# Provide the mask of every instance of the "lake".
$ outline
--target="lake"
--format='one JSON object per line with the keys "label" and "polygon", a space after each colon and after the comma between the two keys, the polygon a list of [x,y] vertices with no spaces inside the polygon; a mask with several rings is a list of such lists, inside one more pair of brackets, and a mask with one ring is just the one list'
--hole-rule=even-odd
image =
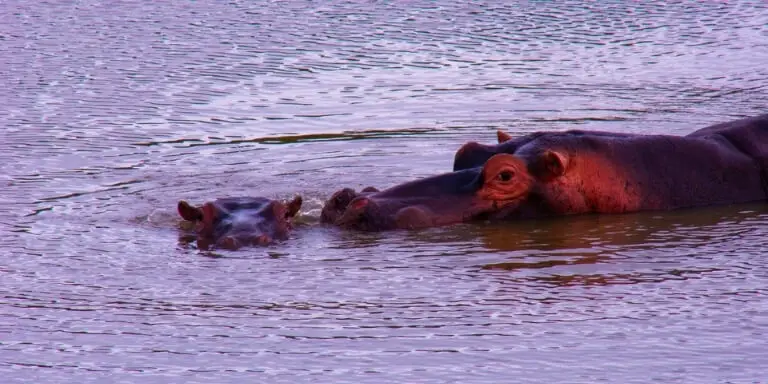
{"label": "lake", "polygon": [[[454,152],[466,141],[493,142],[497,128],[516,136],[540,130],[588,129],[683,135],[712,124],[768,112],[768,4],[763,1],[423,1],[300,2],[296,1],[32,2],[0,2],[0,265],[0,375],[5,383],[504,383],[756,383],[768,380],[768,204],[755,204],[692,210],[507,223],[473,223],[426,230],[364,233],[331,228],[318,223],[323,201],[341,187],[386,186],[451,170]],[[220,197],[250,195],[286,199],[298,193],[305,198],[296,229],[285,243],[263,248],[202,252],[184,239],[174,207],[179,199],[198,203]]]}

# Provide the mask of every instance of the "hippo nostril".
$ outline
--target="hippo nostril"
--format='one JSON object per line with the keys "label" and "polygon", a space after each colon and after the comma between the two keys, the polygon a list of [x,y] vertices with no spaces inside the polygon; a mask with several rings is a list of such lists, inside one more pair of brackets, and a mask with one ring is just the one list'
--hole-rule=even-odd
{"label": "hippo nostril", "polygon": [[362,210],[363,209],[368,205],[370,201],[369,199],[364,197],[361,197],[354,200],[350,203],[349,207],[356,211]]}
{"label": "hippo nostril", "polygon": [[341,226],[359,226],[366,222],[371,209],[376,207],[376,204],[367,197],[358,197],[351,201],[341,215],[336,219],[335,224]]}
{"label": "hippo nostril", "polygon": [[339,207],[345,207],[356,195],[355,190],[348,188],[346,188],[334,194],[333,198],[333,204]]}
{"label": "hippo nostril", "polygon": [[490,147],[474,142],[468,142],[459,148],[454,157],[454,165],[453,170],[455,171],[477,167],[482,165],[487,159],[491,157],[494,151]]}
{"label": "hippo nostril", "polygon": [[467,152],[478,149],[478,148],[482,148],[482,145],[476,142],[468,142],[466,143],[460,147],[456,154],[457,156],[461,156],[466,154]]}

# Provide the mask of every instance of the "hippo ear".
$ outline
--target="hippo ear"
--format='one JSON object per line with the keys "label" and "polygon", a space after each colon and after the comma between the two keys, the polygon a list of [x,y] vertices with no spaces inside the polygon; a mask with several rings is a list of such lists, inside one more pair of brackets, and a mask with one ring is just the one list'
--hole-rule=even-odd
{"label": "hippo ear", "polygon": [[201,220],[206,228],[213,228],[214,222],[216,221],[219,211],[214,203],[208,202],[203,205],[200,209],[202,216]]}
{"label": "hippo ear", "polygon": [[285,215],[286,218],[290,218],[295,216],[298,212],[300,209],[302,204],[302,200],[301,196],[297,196],[287,204],[287,209]]}
{"label": "hippo ear", "polygon": [[503,143],[512,139],[512,136],[508,133],[505,132],[501,130],[497,130],[497,139],[499,144]]}
{"label": "hippo ear", "polygon": [[552,150],[547,150],[539,155],[534,164],[534,172],[537,176],[545,178],[555,178],[563,175],[568,165],[568,158],[564,153]]}
{"label": "hippo ear", "polygon": [[198,221],[203,219],[203,214],[200,208],[194,207],[185,201],[182,200],[178,202],[177,208],[178,212],[183,219],[190,221]]}

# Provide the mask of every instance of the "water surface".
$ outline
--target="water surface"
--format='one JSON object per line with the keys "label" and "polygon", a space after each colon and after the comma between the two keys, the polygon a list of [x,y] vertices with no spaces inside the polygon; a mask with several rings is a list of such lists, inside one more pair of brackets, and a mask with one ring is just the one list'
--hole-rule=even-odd
{"label": "water surface", "polygon": [[[340,231],[317,224],[321,202],[340,187],[389,186],[403,181],[450,170],[454,151],[467,140],[491,142],[497,128],[517,135],[539,130],[598,129],[640,133],[684,134],[707,125],[767,112],[768,94],[768,8],[762,1],[596,2],[570,0],[555,3],[530,1],[270,2],[5,2],[0,5],[0,196],[0,374],[7,383],[175,382],[268,383],[501,382],[638,383],[642,382],[751,383],[768,379],[766,372],[768,208],[763,204],[663,213],[582,217],[521,223],[460,225],[446,228],[373,234]],[[299,227],[285,245],[232,252],[202,252],[184,241],[173,207],[179,198],[199,202],[222,196],[253,195],[286,198],[298,193],[306,197]]]}

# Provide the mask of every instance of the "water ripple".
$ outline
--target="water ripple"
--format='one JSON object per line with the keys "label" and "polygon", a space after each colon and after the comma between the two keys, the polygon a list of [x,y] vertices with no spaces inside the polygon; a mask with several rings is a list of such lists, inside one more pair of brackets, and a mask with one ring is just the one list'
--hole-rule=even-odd
{"label": "water ripple", "polygon": [[[768,215],[763,205],[635,215],[583,217],[525,223],[463,225],[422,231],[375,234],[343,232],[317,223],[323,200],[339,187],[385,186],[449,170],[454,151],[467,140],[489,142],[500,127],[514,134],[574,128],[684,134],[706,125],[765,112],[768,83],[768,8],[764,2],[530,2],[274,2],[110,3],[87,0],[79,3],[10,1],[0,4],[0,73],[3,127],[0,131],[0,276],[0,373],[6,382],[249,382],[500,382],[512,376],[522,382],[755,382],[763,379],[768,270],[763,263]],[[306,197],[297,228],[286,243],[262,249],[202,252],[179,226],[174,207],[178,199],[200,202],[220,196],[255,195],[285,198],[299,193]]]}

